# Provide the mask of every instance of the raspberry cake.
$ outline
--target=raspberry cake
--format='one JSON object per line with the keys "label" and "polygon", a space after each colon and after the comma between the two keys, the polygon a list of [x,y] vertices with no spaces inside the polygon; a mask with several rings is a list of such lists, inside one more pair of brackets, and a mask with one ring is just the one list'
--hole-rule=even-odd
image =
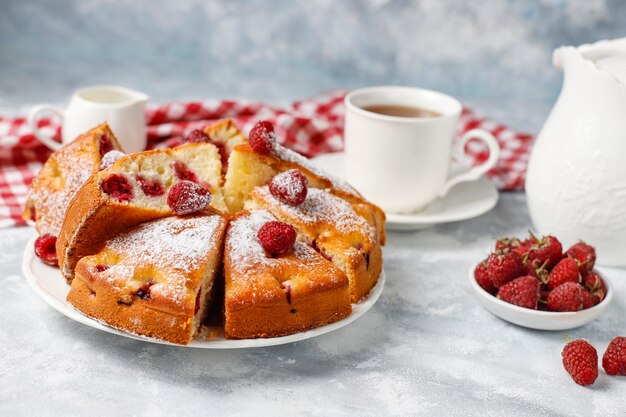
{"label": "raspberry cake", "polygon": [[52,154],[32,182],[25,208],[23,215],[24,219],[35,221],[35,228],[40,235],[48,234],[58,237],[66,211],[73,196],[88,179],[94,173],[100,169],[102,158],[113,149],[120,152],[121,148],[115,136],[106,123],[98,126],[88,131]]}
{"label": "raspberry cake", "polygon": [[143,222],[169,216],[172,212],[167,202],[168,192],[175,183],[182,181],[190,181],[198,184],[209,190],[212,196],[211,208],[221,212],[227,210],[223,200],[220,186],[221,168],[220,156],[216,147],[209,143],[190,143],[173,149],[153,150],[126,156],[120,159],[108,168],[93,175],[76,194],[67,212],[56,244],[57,254],[62,273],[69,280],[73,279],[75,266],[80,258],[98,252],[105,241],[128,228]]}
{"label": "raspberry cake", "polygon": [[[195,130],[186,137],[187,144],[171,149],[149,151],[123,156],[112,134],[96,135],[101,126],[80,138],[89,143],[91,169],[77,186],[61,225],[57,226],[58,239],[49,232],[35,242],[36,256],[50,265],[60,264],[62,273],[71,285],[68,301],[85,314],[127,331],[186,345],[192,339],[208,312],[223,309],[225,338],[273,337],[295,333],[340,320],[352,312],[351,302],[358,302],[372,290],[382,271],[382,246],[385,240],[384,213],[344,182],[319,170],[305,158],[279,145],[270,122],[258,122],[247,140],[229,119],[202,130]],[[40,194],[42,219],[38,228],[51,232],[43,226],[47,211],[52,209],[49,193],[57,189],[47,185],[31,192]],[[52,160],[39,181],[59,182]],[[72,154],[59,154],[68,170],[80,166]],[[224,274],[218,273],[223,264]]]}
{"label": "raspberry cake", "polygon": [[213,214],[182,217],[169,217],[141,224],[107,241],[103,249],[96,254],[84,257],[77,263],[75,275],[67,300],[85,315],[101,320],[114,327],[130,332],[181,344],[189,343],[205,319],[215,277],[221,267],[223,238],[227,222],[222,216]]}
{"label": "raspberry cake", "polygon": [[281,201],[275,197],[268,186],[254,188],[251,193],[252,200],[246,205],[251,208],[262,208],[267,210],[280,220],[294,226],[298,232],[300,239],[306,242],[345,273],[350,280],[351,302],[357,302],[369,293],[375,285],[382,270],[382,253],[377,230],[367,222],[365,218],[358,214],[348,202],[326,190],[309,188],[305,199],[300,205],[294,206]]}
{"label": "raspberry cake", "polygon": [[226,338],[245,338],[274,337],[303,331],[340,320],[351,314],[351,309],[348,278],[339,269],[308,245],[296,241],[287,253],[280,255],[269,254],[258,238],[259,231],[265,224],[276,220],[268,211],[256,210],[249,212],[241,212],[231,220],[226,237],[224,253],[225,289],[225,322],[224,333]]}

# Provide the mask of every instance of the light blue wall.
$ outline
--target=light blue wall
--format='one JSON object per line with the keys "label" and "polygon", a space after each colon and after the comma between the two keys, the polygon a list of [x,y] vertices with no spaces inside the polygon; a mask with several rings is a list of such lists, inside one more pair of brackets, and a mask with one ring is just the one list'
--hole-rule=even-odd
{"label": "light blue wall", "polygon": [[551,50],[563,44],[578,44],[604,38],[626,37],[626,0],[527,0],[481,0],[477,1],[401,0],[334,1],[330,0],[242,0],[215,2],[192,0],[115,1],[111,0],[0,0],[0,109],[15,108],[43,100],[64,101],[73,89],[83,85],[102,83],[122,84],[143,90],[159,101],[173,98],[242,97],[283,101],[331,89],[383,84],[402,84],[423,86],[448,92],[470,102],[499,103],[503,101],[548,107],[559,91],[561,76],[551,65]]}

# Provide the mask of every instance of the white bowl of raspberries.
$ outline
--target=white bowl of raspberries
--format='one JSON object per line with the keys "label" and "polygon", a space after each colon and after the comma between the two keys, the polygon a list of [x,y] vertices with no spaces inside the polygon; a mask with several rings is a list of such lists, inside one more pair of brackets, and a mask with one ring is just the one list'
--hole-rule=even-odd
{"label": "white bowl of raspberries", "polygon": [[603,313],[611,302],[613,297],[613,291],[608,280],[595,269],[596,252],[593,247],[581,241],[577,243],[565,251],[557,238],[551,235],[539,237],[530,234],[527,239],[509,238],[499,239],[496,243],[493,252],[486,258],[470,269],[469,274],[471,285],[484,307],[496,316],[515,324],[530,328],[544,330],[565,330],[585,325]]}

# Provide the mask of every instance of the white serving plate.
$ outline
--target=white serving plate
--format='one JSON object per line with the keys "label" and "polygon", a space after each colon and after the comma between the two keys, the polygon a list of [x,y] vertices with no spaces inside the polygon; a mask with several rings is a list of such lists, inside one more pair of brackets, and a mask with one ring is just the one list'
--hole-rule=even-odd
{"label": "white serving plate", "polygon": [[59,269],[46,265],[37,258],[34,253],[35,236],[27,244],[24,251],[22,270],[30,287],[48,304],[62,314],[73,320],[96,329],[121,336],[148,342],[166,345],[208,349],[234,349],[271,346],[285,344],[308,339],[339,329],[353,322],[372,308],[382,293],[386,278],[383,270],[376,286],[372,290],[369,296],[360,302],[352,305],[352,311],[351,315],[340,321],[307,331],[283,337],[234,340],[226,339],[221,335],[192,341],[189,345],[178,345],[156,339],[129,333],[116,329],[84,315],[67,302],[66,298],[70,288],[61,274]]}
{"label": "white serving plate", "polygon": [[612,301],[614,291],[609,280],[606,278],[606,274],[600,269],[596,268],[602,277],[607,288],[607,293],[604,300],[597,305],[591,308],[575,312],[557,312],[533,310],[514,305],[501,300],[490,294],[478,285],[474,277],[475,264],[469,270],[468,276],[470,281],[471,286],[478,299],[485,308],[493,314],[504,320],[517,325],[533,329],[554,331],[571,329],[582,326],[592,321],[603,314]]}

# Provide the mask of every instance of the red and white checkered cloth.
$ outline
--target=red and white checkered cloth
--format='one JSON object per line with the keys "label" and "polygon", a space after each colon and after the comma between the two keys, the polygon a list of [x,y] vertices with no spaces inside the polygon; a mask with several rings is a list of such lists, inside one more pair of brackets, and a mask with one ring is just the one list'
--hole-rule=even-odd
{"label": "red and white checkered cloth", "polygon": [[[327,95],[296,102],[285,108],[273,107],[262,103],[225,100],[208,100],[200,102],[175,102],[158,106],[151,106],[145,111],[148,127],[148,148],[171,147],[181,143],[182,137],[193,129],[200,128],[222,118],[232,118],[246,134],[257,120],[264,119],[274,121],[279,140],[285,145],[309,157],[325,153],[340,151],[343,146],[343,120],[344,110],[343,101],[346,91],[337,91]],[[51,151],[36,139],[24,118],[0,118],[0,227],[24,225],[21,215],[29,184],[49,155]],[[531,135],[517,132],[478,116],[469,109],[464,109],[459,127],[459,134],[471,129],[480,127],[493,133],[498,140],[502,149],[499,164],[488,174],[501,190],[523,190],[528,156],[533,139]],[[481,144],[472,142],[466,145],[470,162],[475,164],[485,160],[489,154]],[[58,120],[44,118],[39,121],[39,126],[44,133],[54,134],[60,139],[60,126]]]}

